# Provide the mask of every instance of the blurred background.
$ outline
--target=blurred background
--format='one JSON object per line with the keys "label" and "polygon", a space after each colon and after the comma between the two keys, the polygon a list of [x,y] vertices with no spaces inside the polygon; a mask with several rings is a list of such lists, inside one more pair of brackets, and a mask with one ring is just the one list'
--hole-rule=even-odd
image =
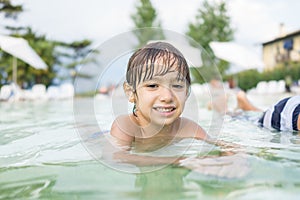
{"label": "blurred background", "polygon": [[[155,0],[130,0],[126,1],[79,0],[75,2],[70,0],[33,0],[29,1],[21,0],[0,0],[0,35],[24,38],[47,65],[47,69],[37,69],[19,59],[17,63],[17,84],[23,89],[30,89],[36,84],[43,84],[46,88],[65,83],[73,83],[76,77],[87,80],[93,79],[93,73],[80,69],[95,61],[86,55],[93,51],[104,42],[121,33],[138,28],[157,27],[177,32],[190,37],[204,48],[218,68],[224,81],[230,83],[234,82],[234,87],[239,87],[245,90],[255,90],[262,93],[268,91],[268,85],[270,81],[285,81],[286,91],[291,91],[291,87],[298,86],[300,75],[300,32],[298,19],[300,2],[295,0],[279,0],[275,2],[268,0],[246,0],[242,1],[234,0],[225,1],[191,0],[187,2],[183,0],[167,0],[163,1]],[[243,59],[255,55],[260,64],[244,63],[236,62],[230,58],[224,56],[211,47],[211,42],[229,42],[238,45],[247,51],[245,55],[237,55],[236,49],[224,50],[232,57]],[[0,86],[13,83],[13,57],[0,47]],[[108,80],[97,86],[105,90],[118,82],[119,77],[110,76]],[[149,36],[141,33],[136,35],[139,47],[149,41]],[[191,69],[194,83],[203,84],[204,80]],[[123,70],[119,69],[112,74],[123,74],[126,67],[126,62]],[[156,39],[164,39],[164,33],[162,32]],[[99,68],[106,68],[99,63]]]}

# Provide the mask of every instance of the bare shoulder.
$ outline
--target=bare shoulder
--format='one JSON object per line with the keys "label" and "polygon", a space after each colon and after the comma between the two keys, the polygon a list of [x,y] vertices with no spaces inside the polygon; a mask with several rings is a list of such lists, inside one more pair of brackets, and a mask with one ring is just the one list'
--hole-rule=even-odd
{"label": "bare shoulder", "polygon": [[110,134],[115,138],[122,141],[127,142],[132,142],[134,139],[134,135],[136,127],[131,119],[132,118],[128,115],[120,115],[122,116],[118,116],[114,121],[111,127]]}
{"label": "bare shoulder", "polygon": [[181,118],[181,133],[186,137],[193,137],[197,139],[201,139],[204,140],[208,138],[208,136],[206,132],[200,125],[193,121],[189,119],[185,118]]}

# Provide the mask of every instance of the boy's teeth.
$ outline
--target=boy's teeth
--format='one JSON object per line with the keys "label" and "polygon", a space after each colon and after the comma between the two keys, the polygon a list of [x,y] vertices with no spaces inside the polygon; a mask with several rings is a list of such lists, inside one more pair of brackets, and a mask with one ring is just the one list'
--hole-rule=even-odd
{"label": "boy's teeth", "polygon": [[173,110],[173,108],[156,108],[156,110],[158,110],[160,112],[169,112]]}

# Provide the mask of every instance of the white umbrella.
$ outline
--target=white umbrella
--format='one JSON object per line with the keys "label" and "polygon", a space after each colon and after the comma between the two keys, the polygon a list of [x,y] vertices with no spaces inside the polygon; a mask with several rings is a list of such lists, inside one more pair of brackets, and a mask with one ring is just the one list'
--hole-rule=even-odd
{"label": "white umbrella", "polygon": [[9,36],[6,36],[0,35],[0,49],[14,56],[13,65],[13,80],[16,84],[17,78],[17,62],[16,58],[18,58],[27,63],[31,66],[37,69],[47,69],[47,65],[45,63],[33,49],[31,48],[26,40],[22,38],[18,38]]}
{"label": "white umbrella", "polygon": [[256,68],[260,69],[264,67],[264,64],[260,57],[255,53],[248,48],[236,43],[232,42],[210,42],[210,44],[209,44],[215,55],[217,57],[220,59],[227,61],[238,66],[238,67],[242,67],[242,69],[249,69]]}

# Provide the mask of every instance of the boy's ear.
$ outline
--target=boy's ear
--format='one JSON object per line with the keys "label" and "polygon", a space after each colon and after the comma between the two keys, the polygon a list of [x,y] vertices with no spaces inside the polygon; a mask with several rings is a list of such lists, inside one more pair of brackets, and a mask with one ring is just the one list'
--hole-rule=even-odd
{"label": "boy's ear", "polygon": [[186,99],[188,99],[189,95],[190,97],[191,91],[191,87],[188,87],[187,96],[186,94]]}
{"label": "boy's ear", "polygon": [[135,97],[134,92],[132,86],[131,86],[126,82],[124,82],[123,87],[125,93],[129,101],[129,102],[134,103],[135,103]]}

